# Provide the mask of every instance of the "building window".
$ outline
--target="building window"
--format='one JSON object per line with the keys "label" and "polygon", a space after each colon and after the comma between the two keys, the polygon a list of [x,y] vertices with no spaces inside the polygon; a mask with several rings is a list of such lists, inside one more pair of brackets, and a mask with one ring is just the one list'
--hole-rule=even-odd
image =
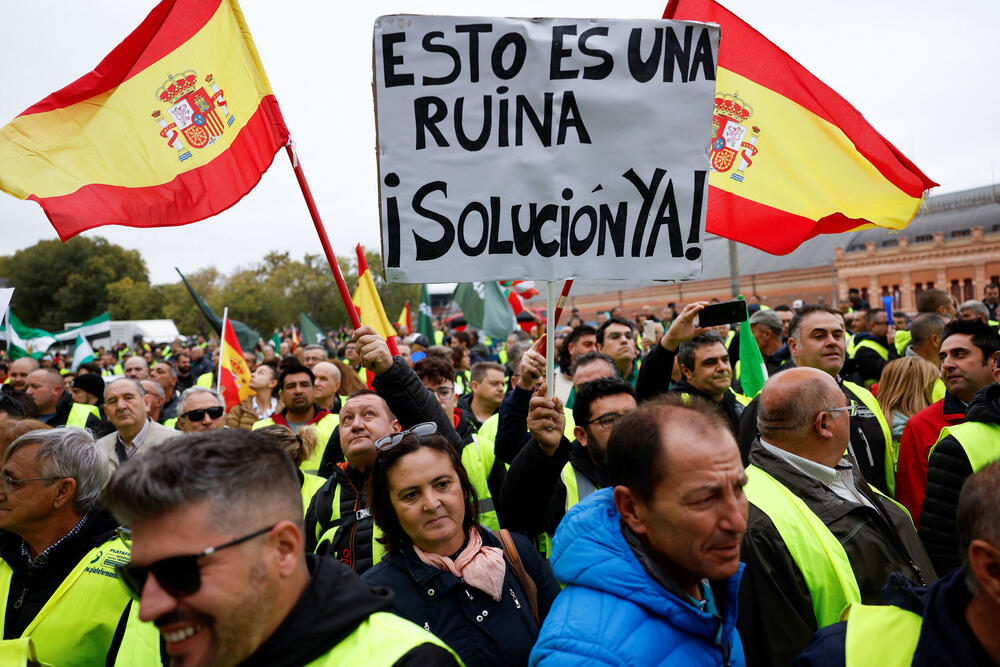
{"label": "building window", "polygon": [[919,235],[914,238],[914,243],[918,243],[931,242],[933,241],[933,234],[926,234],[922,235]]}
{"label": "building window", "polygon": [[899,243],[898,239],[888,239],[881,242],[881,247],[898,247]]}
{"label": "building window", "polygon": [[955,238],[966,237],[971,236],[971,229],[961,229],[959,230],[953,230],[950,234],[950,238]]}
{"label": "building window", "polygon": [[965,278],[963,282],[963,296],[962,301],[966,301],[975,299],[975,296],[972,278]]}
{"label": "building window", "polygon": [[920,295],[925,290],[923,282],[918,282],[914,284],[915,300],[919,299]]}
{"label": "building window", "polygon": [[963,301],[962,292],[962,287],[960,281],[957,279],[952,279],[951,282],[950,291],[953,297],[959,302]]}
{"label": "building window", "polygon": [[857,252],[864,251],[866,248],[865,244],[853,244],[847,247],[846,252]]}
{"label": "building window", "polygon": [[861,290],[861,299],[870,303],[869,296],[868,288],[866,287],[862,287]]}

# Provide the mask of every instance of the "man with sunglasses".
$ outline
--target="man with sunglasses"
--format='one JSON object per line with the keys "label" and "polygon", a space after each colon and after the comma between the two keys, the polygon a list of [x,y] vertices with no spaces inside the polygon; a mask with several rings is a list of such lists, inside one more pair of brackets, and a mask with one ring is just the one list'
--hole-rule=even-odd
{"label": "man with sunglasses", "polygon": [[127,462],[109,482],[105,496],[114,515],[130,527],[131,561],[117,568],[131,594],[140,601],[140,618],[155,625],[165,642],[172,664],[189,666],[274,665],[455,665],[453,654],[436,638],[416,625],[388,613],[393,597],[385,590],[367,588],[356,575],[333,560],[305,554],[299,477],[293,463],[281,449],[260,435],[237,430],[221,430],[187,435]]}
{"label": "man with sunglasses", "polygon": [[532,537],[553,534],[567,511],[592,492],[608,485],[605,463],[605,451],[614,425],[620,417],[636,407],[635,391],[630,384],[616,377],[607,376],[576,384],[576,399],[573,407],[574,431],[575,440],[571,443],[563,434],[565,418],[560,404],[540,392],[533,396],[527,424],[533,439],[514,457],[505,479],[501,495],[505,527]]}
{"label": "man with sunglasses", "polygon": [[848,400],[832,376],[815,368],[792,368],[767,380],[759,397],[758,428],[760,435],[750,447],[745,492],[750,508],[741,556],[746,566],[740,590],[739,629],[749,665],[786,665],[805,647],[814,631],[839,621],[841,611],[852,602],[877,603],[890,574],[896,572],[919,585],[929,585],[937,577],[906,511],[867,483],[855,461],[845,453],[851,434],[851,417],[859,405]]}
{"label": "man with sunglasses", "polygon": [[225,404],[221,395],[215,390],[194,385],[183,392],[180,403],[178,424],[185,433],[199,432],[224,428],[225,424]]}
{"label": "man with sunglasses", "polygon": [[96,444],[106,455],[113,471],[120,464],[140,450],[155,446],[178,435],[178,431],[152,421],[148,416],[144,400],[145,391],[138,380],[127,378],[121,378],[106,385],[105,392],[105,414],[116,430],[98,440]]}
{"label": "man with sunglasses", "polygon": [[109,474],[106,458],[86,431],[73,427],[31,431],[18,438],[5,450],[0,478],[0,594],[0,625],[4,640],[30,638],[40,663],[55,665],[87,665],[120,664],[160,665],[159,642],[154,628],[137,622],[137,609],[118,580],[115,567],[128,561],[128,549],[116,537],[117,522],[98,503]]}

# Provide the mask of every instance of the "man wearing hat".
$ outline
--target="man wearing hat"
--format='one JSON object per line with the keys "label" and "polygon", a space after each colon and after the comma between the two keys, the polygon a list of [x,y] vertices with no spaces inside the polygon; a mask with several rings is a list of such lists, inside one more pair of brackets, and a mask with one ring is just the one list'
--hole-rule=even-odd
{"label": "man wearing hat", "polygon": [[[750,329],[764,360],[769,376],[783,369],[790,359],[790,355],[782,336],[785,324],[780,314],[774,310],[765,310],[761,309],[750,317]],[[736,374],[738,380],[740,375],[738,368]]]}
{"label": "man wearing hat", "polygon": [[99,425],[88,424],[88,428],[99,438],[110,433],[115,430],[113,426],[104,413],[103,398],[105,383],[102,377],[95,373],[84,373],[74,378],[70,389],[74,403],[83,406],[94,406],[89,411],[97,410],[100,421]]}

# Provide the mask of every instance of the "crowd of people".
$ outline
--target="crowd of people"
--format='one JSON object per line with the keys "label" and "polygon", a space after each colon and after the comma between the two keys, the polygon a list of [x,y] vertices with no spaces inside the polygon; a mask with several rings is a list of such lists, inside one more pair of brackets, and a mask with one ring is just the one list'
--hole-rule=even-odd
{"label": "crowd of people", "polygon": [[[997,286],[990,285],[981,301],[958,302],[943,290],[922,290],[915,314],[872,308],[854,289],[837,308],[797,301],[771,308],[752,298],[748,324],[701,327],[698,316],[709,302],[599,314],[589,322],[576,311],[555,332],[555,373],[547,387],[543,323],[496,341],[440,321],[433,336],[401,332],[395,348],[371,328],[333,332],[321,343],[299,345],[293,332],[247,351],[253,395],[228,409],[216,378],[220,351],[215,338],[115,346],[71,372],[66,354],[0,360],[0,586],[3,641],[24,664],[79,665],[517,665],[1000,665],[1000,336],[997,332]],[[753,337],[769,377],[758,392],[741,382],[740,337]]]}

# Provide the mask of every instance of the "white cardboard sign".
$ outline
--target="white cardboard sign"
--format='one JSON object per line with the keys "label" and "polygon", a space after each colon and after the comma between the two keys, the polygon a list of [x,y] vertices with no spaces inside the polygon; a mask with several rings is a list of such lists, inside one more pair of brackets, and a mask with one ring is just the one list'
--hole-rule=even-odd
{"label": "white cardboard sign", "polygon": [[377,18],[374,31],[374,65],[383,259],[387,280],[416,283],[520,278],[543,280],[570,278],[687,280],[700,278],[719,29],[715,25],[667,20],[535,19],[396,15]]}

